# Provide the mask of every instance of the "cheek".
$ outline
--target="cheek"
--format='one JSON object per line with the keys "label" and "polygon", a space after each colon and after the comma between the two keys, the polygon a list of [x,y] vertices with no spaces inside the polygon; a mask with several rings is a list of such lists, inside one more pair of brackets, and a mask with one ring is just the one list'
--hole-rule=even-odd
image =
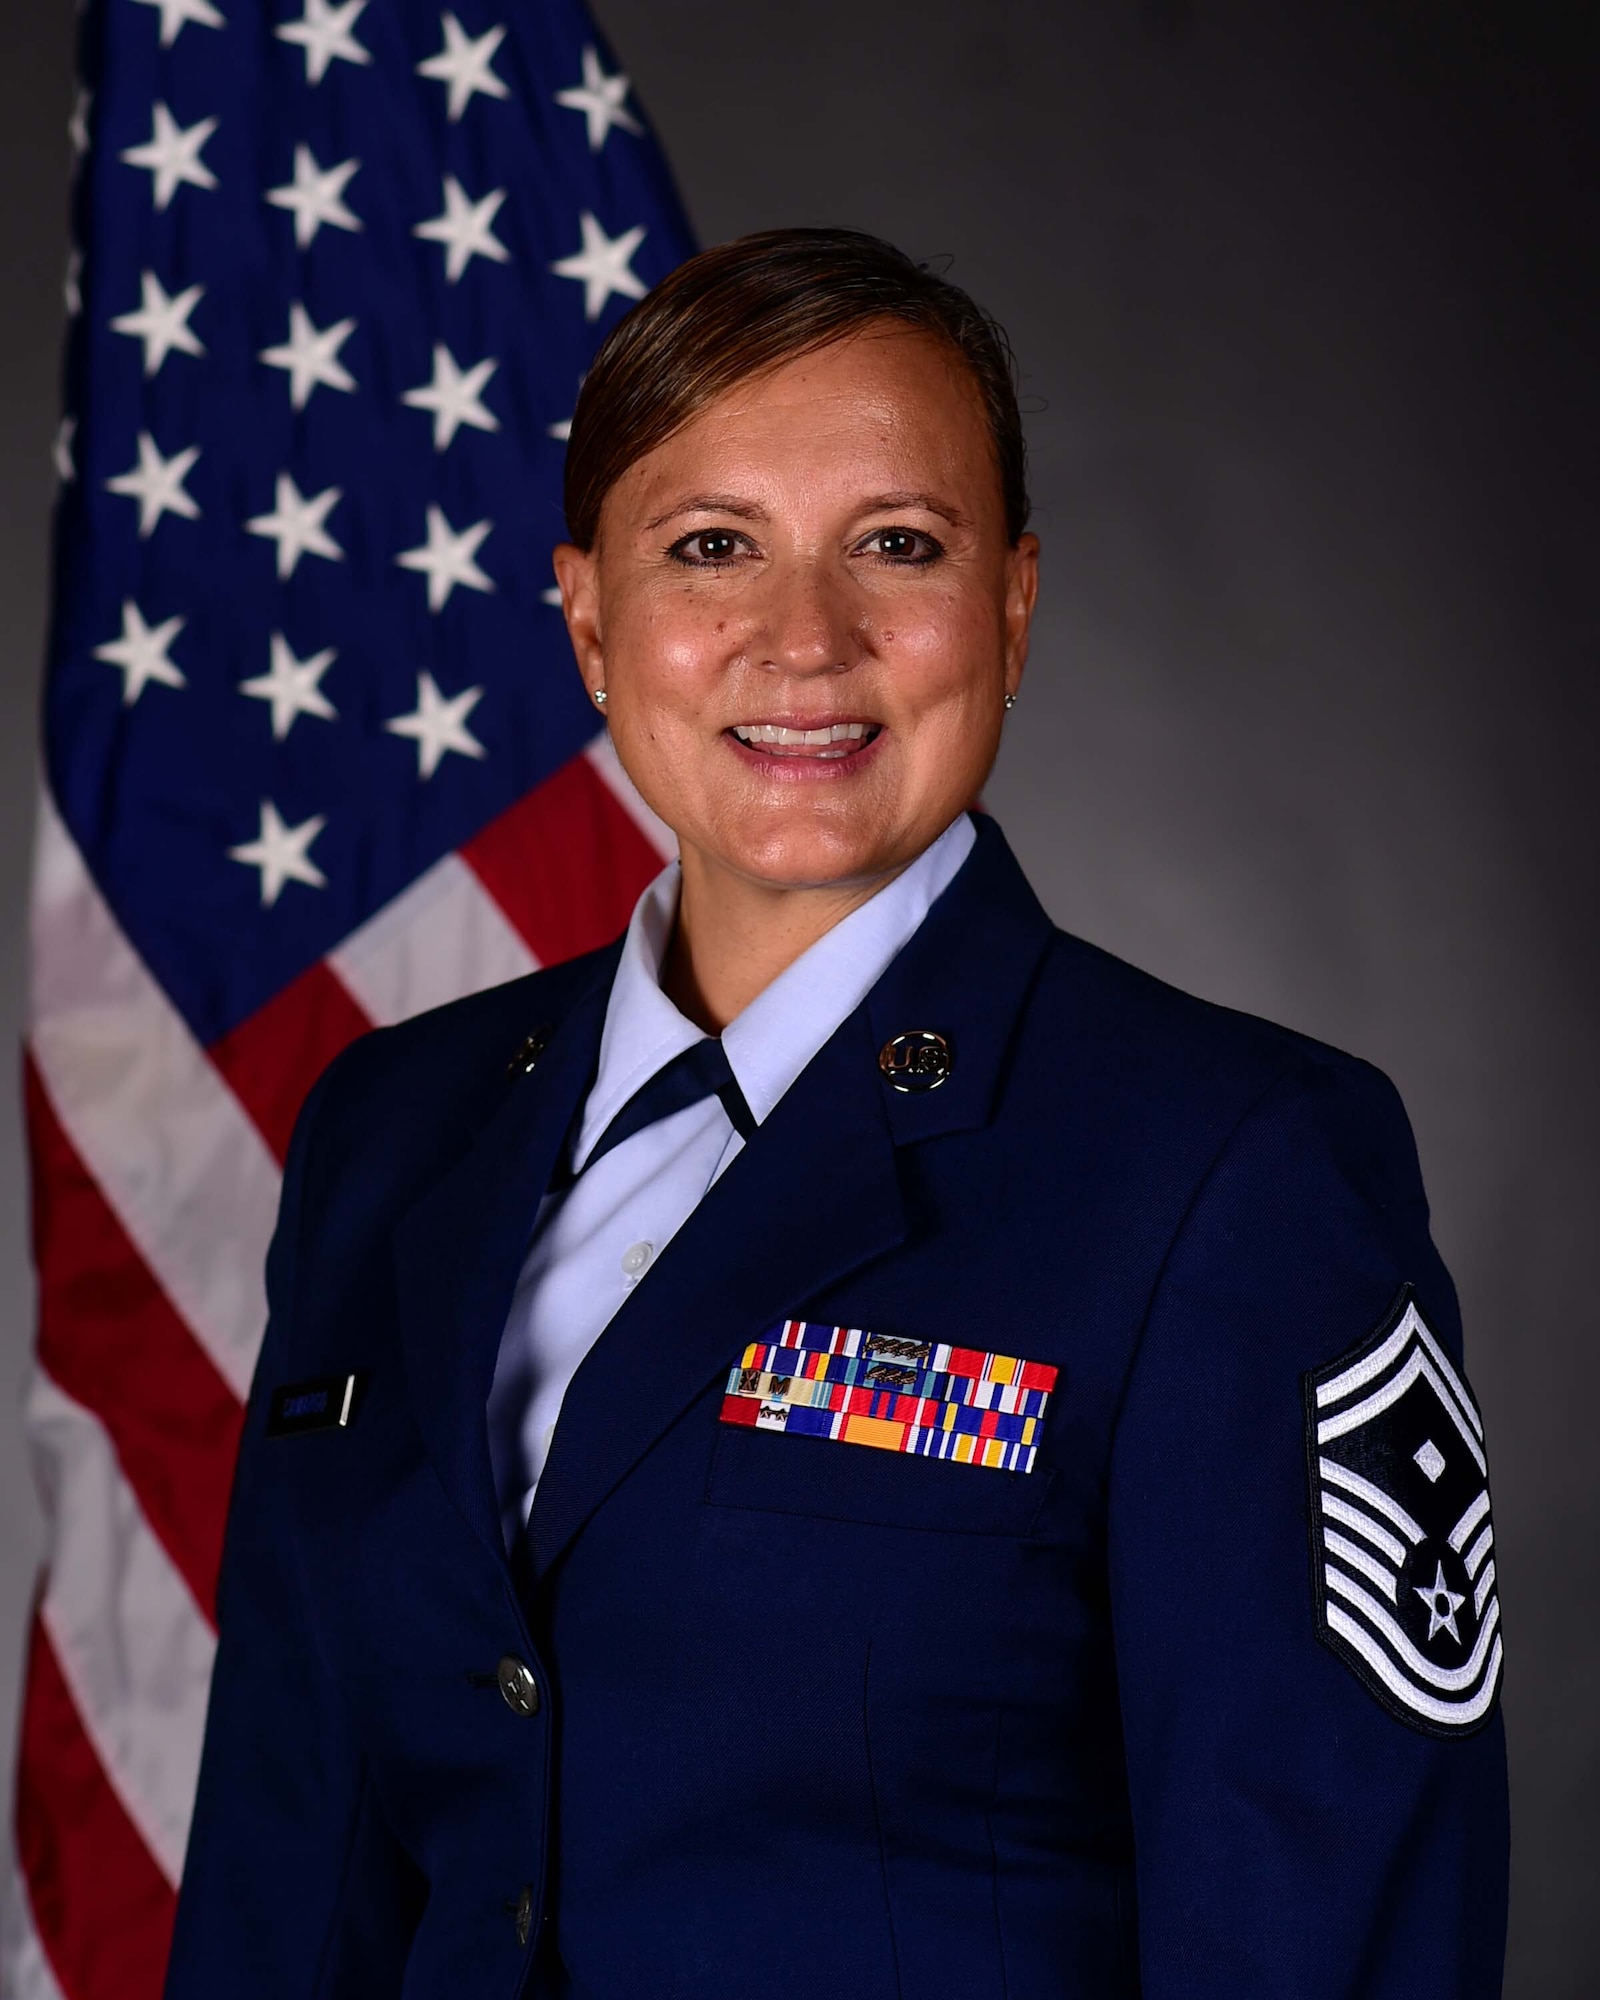
{"label": "cheek", "polygon": [[623,697],[651,705],[680,703],[714,673],[720,657],[722,620],[694,601],[691,593],[680,591],[646,594],[619,606],[607,629],[608,667]]}
{"label": "cheek", "polygon": [[931,656],[942,650],[965,650],[980,635],[992,644],[1001,625],[1003,601],[980,566],[957,568],[953,564],[933,576],[921,576],[913,584],[886,595],[875,608],[874,622],[885,636],[892,630],[896,647],[907,646]]}
{"label": "cheek", "polygon": [[969,684],[974,698],[981,698],[996,673],[1003,671],[1003,629],[989,594],[954,591],[893,607],[880,622],[879,640],[895,685],[912,699],[948,701],[960,697]]}

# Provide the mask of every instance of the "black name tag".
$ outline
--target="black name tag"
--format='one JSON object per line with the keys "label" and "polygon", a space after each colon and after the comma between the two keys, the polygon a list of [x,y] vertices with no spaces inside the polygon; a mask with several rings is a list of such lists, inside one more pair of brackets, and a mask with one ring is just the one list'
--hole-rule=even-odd
{"label": "black name tag", "polygon": [[265,1434],[269,1438],[347,1427],[353,1418],[361,1388],[361,1377],[354,1372],[277,1387],[270,1394]]}

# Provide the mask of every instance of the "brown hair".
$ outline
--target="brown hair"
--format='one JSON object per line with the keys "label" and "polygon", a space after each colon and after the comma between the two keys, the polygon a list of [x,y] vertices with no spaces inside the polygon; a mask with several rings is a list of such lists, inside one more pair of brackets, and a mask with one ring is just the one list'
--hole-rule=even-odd
{"label": "brown hair", "polygon": [[677,268],[621,319],[602,343],[576,402],[565,464],[564,505],[571,540],[586,551],[594,546],[605,495],[631,465],[671,437],[703,407],[740,382],[886,318],[941,339],[968,373],[981,400],[994,445],[1009,538],[1015,544],[1029,517],[1024,446],[1011,347],[1000,325],[957,286],[879,238],[855,230],[794,228],[754,233],[702,252]]}

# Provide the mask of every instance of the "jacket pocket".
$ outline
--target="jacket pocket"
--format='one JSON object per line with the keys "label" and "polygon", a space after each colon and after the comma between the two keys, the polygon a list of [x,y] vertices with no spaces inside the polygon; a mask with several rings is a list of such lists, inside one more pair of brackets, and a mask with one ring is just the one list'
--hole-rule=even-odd
{"label": "jacket pocket", "polygon": [[1022,1537],[1029,1535],[1046,1499],[1053,1476],[1041,1453],[1030,1472],[1011,1471],[816,1437],[718,1424],[705,1495],[710,1505],[861,1522],[910,1530]]}

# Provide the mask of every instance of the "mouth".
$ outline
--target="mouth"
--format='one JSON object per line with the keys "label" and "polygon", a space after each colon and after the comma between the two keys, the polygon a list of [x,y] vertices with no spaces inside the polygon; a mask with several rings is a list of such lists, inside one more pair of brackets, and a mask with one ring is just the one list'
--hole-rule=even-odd
{"label": "mouth", "polygon": [[733,725],[724,733],[748,752],[761,758],[790,762],[800,760],[812,763],[843,763],[861,756],[882,735],[882,725],[866,719],[826,720],[811,725],[761,721],[752,721]]}

